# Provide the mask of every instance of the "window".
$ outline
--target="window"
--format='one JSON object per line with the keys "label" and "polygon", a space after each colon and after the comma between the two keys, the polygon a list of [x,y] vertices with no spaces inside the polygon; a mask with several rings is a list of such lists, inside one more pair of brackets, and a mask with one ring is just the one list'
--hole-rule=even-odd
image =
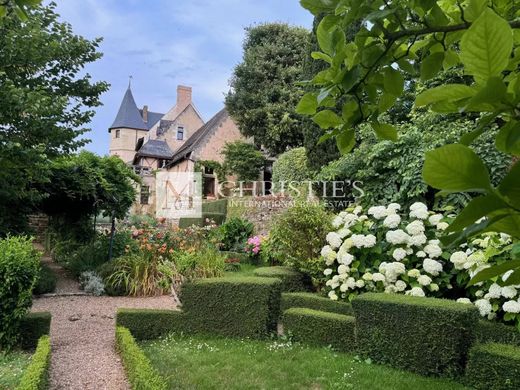
{"label": "window", "polygon": [[145,205],[147,205],[149,201],[149,186],[141,186],[140,197],[140,204]]}
{"label": "window", "polygon": [[116,130],[115,134],[115,138],[120,138],[120,130]]}
{"label": "window", "polygon": [[161,159],[159,159],[158,162],[158,168],[163,168],[165,165],[165,160]]}
{"label": "window", "polygon": [[204,167],[204,173],[208,175],[213,175],[214,173],[214,168],[206,167]]}
{"label": "window", "polygon": [[184,127],[178,127],[177,132],[177,140],[183,140],[184,138]]}

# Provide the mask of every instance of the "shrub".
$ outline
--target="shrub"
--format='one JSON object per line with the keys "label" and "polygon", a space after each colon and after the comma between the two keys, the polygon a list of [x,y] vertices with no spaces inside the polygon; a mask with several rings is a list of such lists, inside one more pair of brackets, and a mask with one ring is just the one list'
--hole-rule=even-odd
{"label": "shrub", "polygon": [[202,203],[202,212],[205,213],[217,213],[225,215],[227,214],[228,200],[226,199],[218,199],[220,200],[211,201],[207,201]]}
{"label": "shrub", "polygon": [[465,365],[468,351],[474,340],[474,333],[478,318],[478,311],[474,306],[441,299],[413,297],[393,294],[366,293],[357,297],[352,303],[357,323],[357,340],[359,352],[377,362],[388,363],[396,367],[428,375],[439,375],[454,376],[461,373]]}
{"label": "shrub", "polygon": [[179,219],[179,228],[183,229],[195,226],[201,227],[209,225],[213,223],[220,225],[224,222],[226,218],[226,214],[210,212],[203,212],[202,217],[198,218],[199,217],[184,217]]}
{"label": "shrub", "polygon": [[283,292],[308,291],[312,289],[312,282],[309,277],[309,276],[290,267],[278,266],[274,266],[272,267],[262,267],[258,268],[254,271],[254,275],[258,277],[279,278],[282,282],[281,288]]}
{"label": "shrub", "polygon": [[301,182],[311,180],[315,174],[308,166],[308,162],[305,148],[299,147],[300,148],[295,148],[281,154],[273,164],[273,168],[272,181],[276,187],[276,189],[279,189],[279,182]]}
{"label": "shrub", "polygon": [[124,365],[130,385],[133,389],[148,390],[165,390],[168,388],[166,382],[152,366],[149,360],[136,343],[128,329],[118,326],[116,329],[116,346]]}
{"label": "shrub", "polygon": [[193,252],[176,252],[174,256],[175,267],[183,279],[208,278],[222,276],[224,271],[225,263],[225,255],[221,254],[217,249],[209,246],[207,246]]}
{"label": "shrub", "polygon": [[0,350],[4,349],[8,350],[16,344],[19,338],[19,327],[22,320],[25,316],[32,303],[32,291],[36,283],[38,277],[40,264],[40,254],[33,248],[32,239],[25,237],[8,237],[0,241]]}
{"label": "shrub", "polygon": [[263,168],[266,160],[262,152],[258,150],[254,144],[242,141],[241,139],[233,142],[227,142],[220,153],[224,156],[224,162],[223,166],[226,172],[237,175],[238,180],[248,182],[254,181],[258,179],[260,172]]}
{"label": "shrub", "polygon": [[216,333],[228,336],[245,337],[263,337],[276,330],[277,322],[279,316],[280,294],[281,283],[279,279],[247,277],[231,277],[229,278],[201,279],[183,285],[180,296],[189,326],[192,331]]}
{"label": "shrub", "polygon": [[91,294],[95,296],[102,296],[105,292],[105,287],[102,279],[96,272],[90,271],[86,271],[81,274],[79,280],[80,286],[86,293]]}
{"label": "shrub", "polygon": [[30,363],[26,369],[16,390],[46,390],[48,382],[49,372],[51,357],[51,348],[49,336],[42,336],[39,340],[36,350],[31,359]]}
{"label": "shrub", "polygon": [[37,282],[33,290],[33,294],[38,295],[49,293],[53,293],[55,291],[57,280],[55,273],[46,265],[42,264],[40,269],[40,273],[39,273]]}
{"label": "shrub", "polygon": [[353,352],[356,348],[355,331],[355,317],[335,313],[331,313],[304,308],[292,308],[283,312],[283,317],[282,321],[285,332],[290,334],[297,340],[314,345],[323,346],[331,346],[337,350]]}
{"label": "shrub", "polygon": [[20,331],[21,337],[20,344],[23,349],[32,349],[36,347],[39,339],[43,336],[50,334],[51,316],[50,312],[37,312],[35,313],[28,313],[22,320],[20,326]]}
{"label": "shrub", "polygon": [[480,390],[511,390],[520,388],[520,348],[515,346],[495,343],[479,344],[472,348],[470,352],[466,372],[466,382],[474,388]]}
{"label": "shrub", "polygon": [[156,339],[164,335],[175,332],[183,331],[186,326],[185,315],[182,311],[174,310],[136,309],[118,309],[116,319],[116,325],[127,328],[135,339],[140,340],[149,340]]}
{"label": "shrub", "polygon": [[226,221],[220,228],[222,236],[222,250],[229,251],[242,251],[244,248],[247,240],[253,233],[254,228],[253,224],[245,219],[234,217]]}
{"label": "shrub", "polygon": [[305,308],[346,315],[353,315],[353,310],[351,304],[331,300],[312,293],[300,292],[295,292],[291,293],[283,293],[281,297],[281,312],[291,308]]}
{"label": "shrub", "polygon": [[[332,217],[321,205],[307,202],[297,202],[295,205],[287,210],[276,219],[270,232],[269,243],[271,253],[275,253],[276,258],[285,265],[292,266],[301,271],[313,274],[315,271],[310,265],[314,264],[311,260],[319,257],[321,249],[325,242],[325,237],[332,227],[331,222]],[[319,267],[318,274],[322,274],[323,268]]]}
{"label": "shrub", "polygon": [[520,331],[515,327],[499,323],[486,320],[480,320],[477,325],[476,330],[476,339],[478,343],[490,343],[492,342],[520,346]]}

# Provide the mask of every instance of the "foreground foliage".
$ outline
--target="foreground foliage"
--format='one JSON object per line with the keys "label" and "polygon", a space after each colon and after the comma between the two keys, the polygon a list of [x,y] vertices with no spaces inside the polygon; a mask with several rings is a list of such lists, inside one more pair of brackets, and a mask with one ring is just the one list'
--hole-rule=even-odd
{"label": "foreground foliage", "polygon": [[18,384],[25,370],[30,362],[30,354],[23,352],[16,352],[14,351],[7,354],[0,353],[0,388],[5,389],[14,389]]}
{"label": "foreground foliage", "polygon": [[413,388],[419,388],[427,390],[442,389],[463,389],[463,386],[450,381],[427,378],[381,366],[370,365],[356,359],[353,355],[337,353],[329,349],[305,347],[285,339],[267,341],[237,340],[203,337],[170,336],[166,339],[143,344],[144,351],[154,366],[167,380],[170,388],[240,389],[249,388],[279,388],[290,389],[313,388],[342,389],[388,389],[403,390]]}

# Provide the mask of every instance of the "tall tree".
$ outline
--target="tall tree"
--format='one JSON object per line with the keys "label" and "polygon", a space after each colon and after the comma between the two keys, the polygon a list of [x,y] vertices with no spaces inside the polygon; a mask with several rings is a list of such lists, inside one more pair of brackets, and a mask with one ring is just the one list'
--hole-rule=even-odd
{"label": "tall tree", "polygon": [[302,28],[292,27],[286,24],[274,23],[276,24],[265,24],[247,28],[247,34],[244,44],[244,55],[243,62],[236,66],[230,82],[232,89],[226,97],[226,106],[229,112],[238,125],[243,135],[255,138],[255,143],[263,145],[273,154],[283,153],[287,148],[301,146],[303,139],[301,117],[295,113],[295,108],[301,96],[299,89],[293,87],[297,82],[301,81],[303,65],[307,53],[308,31]]}
{"label": "tall tree", "polygon": [[14,14],[7,14],[0,25],[0,181],[2,185],[0,192],[0,234],[24,228],[24,215],[46,195],[38,190],[38,185],[48,180],[48,160],[75,151],[89,141],[78,138],[88,130],[84,126],[88,124],[94,113],[93,108],[100,105],[99,96],[109,88],[105,82],[92,82],[90,74],[84,72],[84,66],[102,57],[98,50],[100,39],[89,40],[74,34],[70,25],[58,21],[58,16],[55,12],[55,3],[48,6],[36,8],[27,20],[22,20]]}

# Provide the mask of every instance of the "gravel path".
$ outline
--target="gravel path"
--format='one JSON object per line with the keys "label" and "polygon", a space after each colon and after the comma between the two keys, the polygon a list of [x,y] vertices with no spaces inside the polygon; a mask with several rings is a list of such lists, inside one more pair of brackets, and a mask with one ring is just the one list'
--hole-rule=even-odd
{"label": "gravel path", "polygon": [[[142,308],[175,309],[175,303],[172,297],[168,296],[145,298],[114,297],[72,296],[57,296],[51,297],[37,298],[33,300],[32,311],[48,311],[52,313],[51,332],[52,356],[50,378],[50,390],[62,389],[73,390],[79,389],[98,390],[110,390],[129,389],[124,370],[118,355],[115,350],[115,316],[117,308]],[[58,276],[57,294],[68,294],[80,291],[77,283],[69,277],[65,270],[45,258],[41,260],[51,266]]]}

